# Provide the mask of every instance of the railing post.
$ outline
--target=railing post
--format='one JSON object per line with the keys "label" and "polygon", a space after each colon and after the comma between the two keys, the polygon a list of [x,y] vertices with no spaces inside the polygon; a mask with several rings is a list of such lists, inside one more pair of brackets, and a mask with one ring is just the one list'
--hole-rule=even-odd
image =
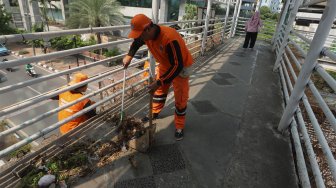
{"label": "railing post", "polygon": [[229,15],[230,5],[231,0],[226,0],[226,4],[227,8],[226,9],[226,13],[224,22],[223,31],[221,38],[221,42],[223,43],[224,42],[224,38],[227,24],[227,20]]}
{"label": "railing post", "polygon": [[232,35],[235,21],[236,19],[237,13],[238,9],[237,11],[238,7],[238,1],[240,0],[236,0],[235,5],[235,7],[233,11],[232,20],[230,31],[229,35],[230,37],[234,36]]}
{"label": "railing post", "polygon": [[233,29],[232,38],[235,34],[236,30],[238,24],[240,12],[241,7],[242,3],[242,0],[237,0],[239,1],[239,5],[238,6],[236,19],[235,24]]}
{"label": "railing post", "polygon": [[[157,24],[159,20],[159,0],[153,0],[152,3],[152,19],[154,24]],[[155,64],[156,64],[152,54],[148,53],[149,57],[150,57],[150,61],[149,72],[150,72],[149,77],[149,84],[151,84],[155,78]],[[153,118],[152,120],[153,113],[152,115],[153,101],[153,96],[149,96],[149,127],[152,127],[153,123]]]}
{"label": "railing post", "polygon": [[[99,81],[98,84],[99,89],[101,89],[103,86],[103,82],[101,81]],[[100,94],[100,100],[103,100],[104,99],[103,92],[104,91],[100,92],[99,96]],[[101,110],[104,111],[105,111],[104,105],[101,105]]]}
{"label": "railing post", "polygon": [[280,66],[280,62],[282,58],[282,54],[284,53],[285,47],[286,47],[288,42],[289,36],[291,30],[296,17],[296,15],[298,11],[300,5],[302,4],[303,0],[296,0],[293,8],[290,13],[289,18],[287,22],[285,31],[285,35],[282,42],[278,53],[277,56],[275,64],[273,68],[273,72],[274,71]]}
{"label": "railing post", "polygon": [[230,31],[230,37],[233,37],[234,35],[233,33],[234,29],[237,16],[238,8],[239,4],[238,6],[240,0],[236,0],[235,5],[234,11],[233,15],[231,28]]}
{"label": "railing post", "polygon": [[336,15],[336,11],[335,11],[330,7],[336,7],[336,1],[328,1],[319,24],[304,62],[304,63],[300,72],[293,90],[287,105],[285,109],[279,124],[278,129],[280,131],[282,131],[288,127],[291,121],[293,115],[299,103],[299,102],[303,95],[307,84],[308,84],[311,74],[316,65],[318,59],[323,49],[326,40],[328,36],[334,21]]}
{"label": "railing post", "polygon": [[207,11],[205,19],[205,24],[203,36],[202,40],[201,55],[205,55],[204,54],[207,44],[208,29],[210,14],[211,14],[211,10],[212,0],[208,0],[207,7]]}
{"label": "railing post", "polygon": [[287,0],[282,12],[281,17],[276,28],[276,30],[273,36],[272,41],[273,47],[272,45],[272,50],[274,50],[279,36],[280,36],[280,32],[282,29],[282,25],[283,25],[287,14],[289,9],[289,6],[292,0]]}

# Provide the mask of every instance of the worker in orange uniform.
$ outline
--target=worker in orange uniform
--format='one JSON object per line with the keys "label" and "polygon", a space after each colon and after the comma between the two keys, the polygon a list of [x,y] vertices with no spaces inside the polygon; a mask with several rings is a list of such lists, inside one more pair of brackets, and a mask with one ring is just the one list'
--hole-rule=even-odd
{"label": "worker in orange uniform", "polygon": [[[150,62],[149,61],[145,61],[143,68],[144,70],[149,68],[150,66]],[[149,71],[150,70],[146,71],[143,73],[143,77],[146,78],[150,77],[149,76]],[[158,71],[158,66],[157,68],[158,63],[156,61],[155,74],[156,75]],[[144,83],[147,84],[147,82]]]}
{"label": "worker in orange uniform", "polygon": [[137,14],[131,21],[131,31],[128,37],[134,39],[127,56],[123,58],[124,67],[127,68],[136,52],[142,45],[146,44],[154,57],[159,64],[156,79],[152,84],[148,86],[150,92],[153,96],[153,118],[156,119],[164,106],[170,85],[173,84],[175,100],[175,129],[176,127],[175,136],[176,140],[182,140],[184,135],[185,119],[188,98],[189,96],[189,75],[193,61],[192,57],[183,39],[175,29],[169,27],[156,25],[146,16],[142,14]]}
{"label": "worker in orange uniform", "polygon": [[[57,96],[51,99],[55,100],[59,100],[59,106],[63,106],[84,96],[83,91],[84,93],[87,89],[87,85],[85,85],[74,89],[73,90],[62,93],[58,96]],[[62,110],[58,113],[58,120],[60,121],[69,117],[95,103],[90,100],[91,99],[84,99],[74,105]],[[84,122],[88,119],[96,115],[96,113],[95,109],[93,109],[85,114],[76,118],[61,126],[60,129],[61,134],[63,135],[78,126],[83,122]],[[81,73],[76,73],[74,76],[73,80],[69,83],[69,85],[73,85],[79,83],[88,79],[88,75]]]}

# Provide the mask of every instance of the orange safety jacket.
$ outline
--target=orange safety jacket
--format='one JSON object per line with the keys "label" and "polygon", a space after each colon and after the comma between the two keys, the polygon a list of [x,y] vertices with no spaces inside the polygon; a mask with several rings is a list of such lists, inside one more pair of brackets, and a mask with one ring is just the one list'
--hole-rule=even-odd
{"label": "orange safety jacket", "polygon": [[[86,103],[90,103],[90,99],[85,99],[81,101],[72,106],[69,107],[63,110],[58,113],[58,120],[60,121],[69,117],[82,110],[88,104]],[[88,118],[86,115],[82,115],[66,123],[60,127],[60,131],[63,135],[76,127],[81,123],[87,120]],[[82,97],[84,95],[81,93],[77,93],[69,91],[67,91],[59,95],[59,106],[61,106],[65,105]]]}
{"label": "orange safety jacket", "polygon": [[157,28],[156,36],[154,40],[143,41],[139,38],[134,40],[131,46],[130,50],[128,54],[133,57],[137,50],[145,43],[154,57],[159,64],[158,68],[160,72],[164,72],[157,80],[158,85],[162,85],[171,83],[175,77],[180,74],[184,67],[189,67],[193,64],[193,59],[183,39],[177,31],[173,28],[163,26],[153,25]]}

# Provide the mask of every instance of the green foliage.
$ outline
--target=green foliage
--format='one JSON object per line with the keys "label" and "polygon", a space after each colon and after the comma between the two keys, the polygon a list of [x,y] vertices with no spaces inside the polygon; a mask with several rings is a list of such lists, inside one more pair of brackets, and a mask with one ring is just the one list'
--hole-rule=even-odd
{"label": "green foliage", "polygon": [[14,151],[9,154],[10,158],[18,157],[20,155],[24,155],[28,153],[28,151],[29,153],[31,149],[31,145],[30,144],[26,144],[28,145],[25,145],[18,149]]}
{"label": "green foliage", "polygon": [[193,4],[186,4],[185,9],[185,15],[183,15],[183,20],[192,20],[197,19],[197,6]]}
{"label": "green foliage", "polygon": [[116,56],[121,54],[120,50],[118,49],[120,48],[116,48],[116,47],[110,50],[107,50],[104,54],[104,56],[109,57],[111,57]]}
{"label": "green foliage", "polygon": [[10,24],[12,18],[10,14],[7,12],[6,11],[3,5],[0,4],[0,35],[13,34],[17,33],[17,30],[11,27]]}
{"label": "green foliage", "polygon": [[25,50],[21,50],[17,53],[20,55],[28,54],[29,52]]}
{"label": "green foliage", "polygon": [[326,71],[333,77],[336,81],[336,72],[332,71]]}
{"label": "green foliage", "polygon": [[69,13],[70,13],[69,17],[66,21],[66,25],[70,28],[76,28],[93,27],[97,27],[115,25],[123,24],[124,20],[123,16],[120,11],[120,3],[115,0],[73,0],[69,5]]}
{"label": "green foliage", "polygon": [[[193,4],[186,4],[185,9],[185,15],[183,15],[182,19],[185,20],[196,20],[197,18],[197,6]],[[189,28],[193,27],[193,23],[188,23],[184,25],[183,28]],[[194,32],[196,31],[192,31],[190,32]]]}
{"label": "green foliage", "polygon": [[[72,28],[98,27],[104,26],[119,25],[125,23],[123,15],[120,11],[120,3],[116,0],[72,0],[69,5],[69,14],[70,12],[69,18],[66,19],[66,23],[67,27]],[[101,43],[100,33],[97,33],[97,43]]]}
{"label": "green foliage", "polygon": [[57,37],[53,39],[50,40],[51,46],[53,48],[57,50],[65,50],[75,48],[76,46],[78,47],[82,47],[96,44],[95,40],[92,38],[91,37],[89,41],[83,41],[78,34],[74,36],[65,36]]}
{"label": "green foliage", "polygon": [[31,171],[21,180],[21,186],[18,187],[37,187],[39,179],[45,174],[42,172],[37,172],[37,170],[35,169]]}
{"label": "green foliage", "polygon": [[[75,148],[75,147],[72,149],[67,151],[63,151],[63,152],[55,156],[41,165],[45,165],[47,167],[51,174],[55,175],[59,181],[64,180],[68,180],[69,176],[69,174],[65,172],[79,167],[85,166],[89,163],[87,154],[86,152],[81,150],[83,148]],[[27,175],[24,176],[21,180],[21,185],[18,187],[37,187],[37,184],[39,180],[46,172],[41,172],[37,165],[34,165]]]}
{"label": "green foliage", "polygon": [[44,31],[43,28],[43,24],[34,24],[32,28],[32,32],[43,32]]}
{"label": "green foliage", "polygon": [[336,53],[336,39],[334,40],[333,41],[330,47],[330,50]]}
{"label": "green foliage", "polygon": [[258,35],[258,39],[264,40],[266,41],[270,41],[272,38],[274,34],[276,27],[277,22],[276,21],[271,19],[266,19],[268,20],[263,20],[263,27],[259,33]]}
{"label": "green foliage", "polygon": [[263,6],[260,8],[260,12],[261,18],[262,20],[269,19],[277,20],[279,16],[279,13],[272,13],[269,7],[265,6]]}
{"label": "green foliage", "polygon": [[280,14],[278,13],[274,13],[272,16],[273,21],[274,20],[278,20],[280,18]]}
{"label": "green foliage", "polygon": [[[120,48],[113,48],[113,49],[105,51],[104,54],[104,56],[109,57],[111,57],[116,56],[121,54],[120,50],[118,49]],[[113,61],[107,63],[108,66],[114,66],[120,64],[121,64],[122,60],[120,59]]]}
{"label": "green foliage", "polygon": [[[25,42],[27,43],[27,44],[32,46],[33,44],[35,47],[39,47],[43,46],[44,43],[42,39],[37,39],[39,40],[33,40]],[[32,28],[32,32],[43,32],[43,24],[34,24]]]}

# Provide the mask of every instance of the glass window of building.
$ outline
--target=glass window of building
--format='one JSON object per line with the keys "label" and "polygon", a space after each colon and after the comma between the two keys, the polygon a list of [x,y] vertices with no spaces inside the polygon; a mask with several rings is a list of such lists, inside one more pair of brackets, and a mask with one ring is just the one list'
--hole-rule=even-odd
{"label": "glass window of building", "polygon": [[121,4],[123,6],[139,7],[147,8],[151,8],[152,6],[152,0],[118,0]]}

